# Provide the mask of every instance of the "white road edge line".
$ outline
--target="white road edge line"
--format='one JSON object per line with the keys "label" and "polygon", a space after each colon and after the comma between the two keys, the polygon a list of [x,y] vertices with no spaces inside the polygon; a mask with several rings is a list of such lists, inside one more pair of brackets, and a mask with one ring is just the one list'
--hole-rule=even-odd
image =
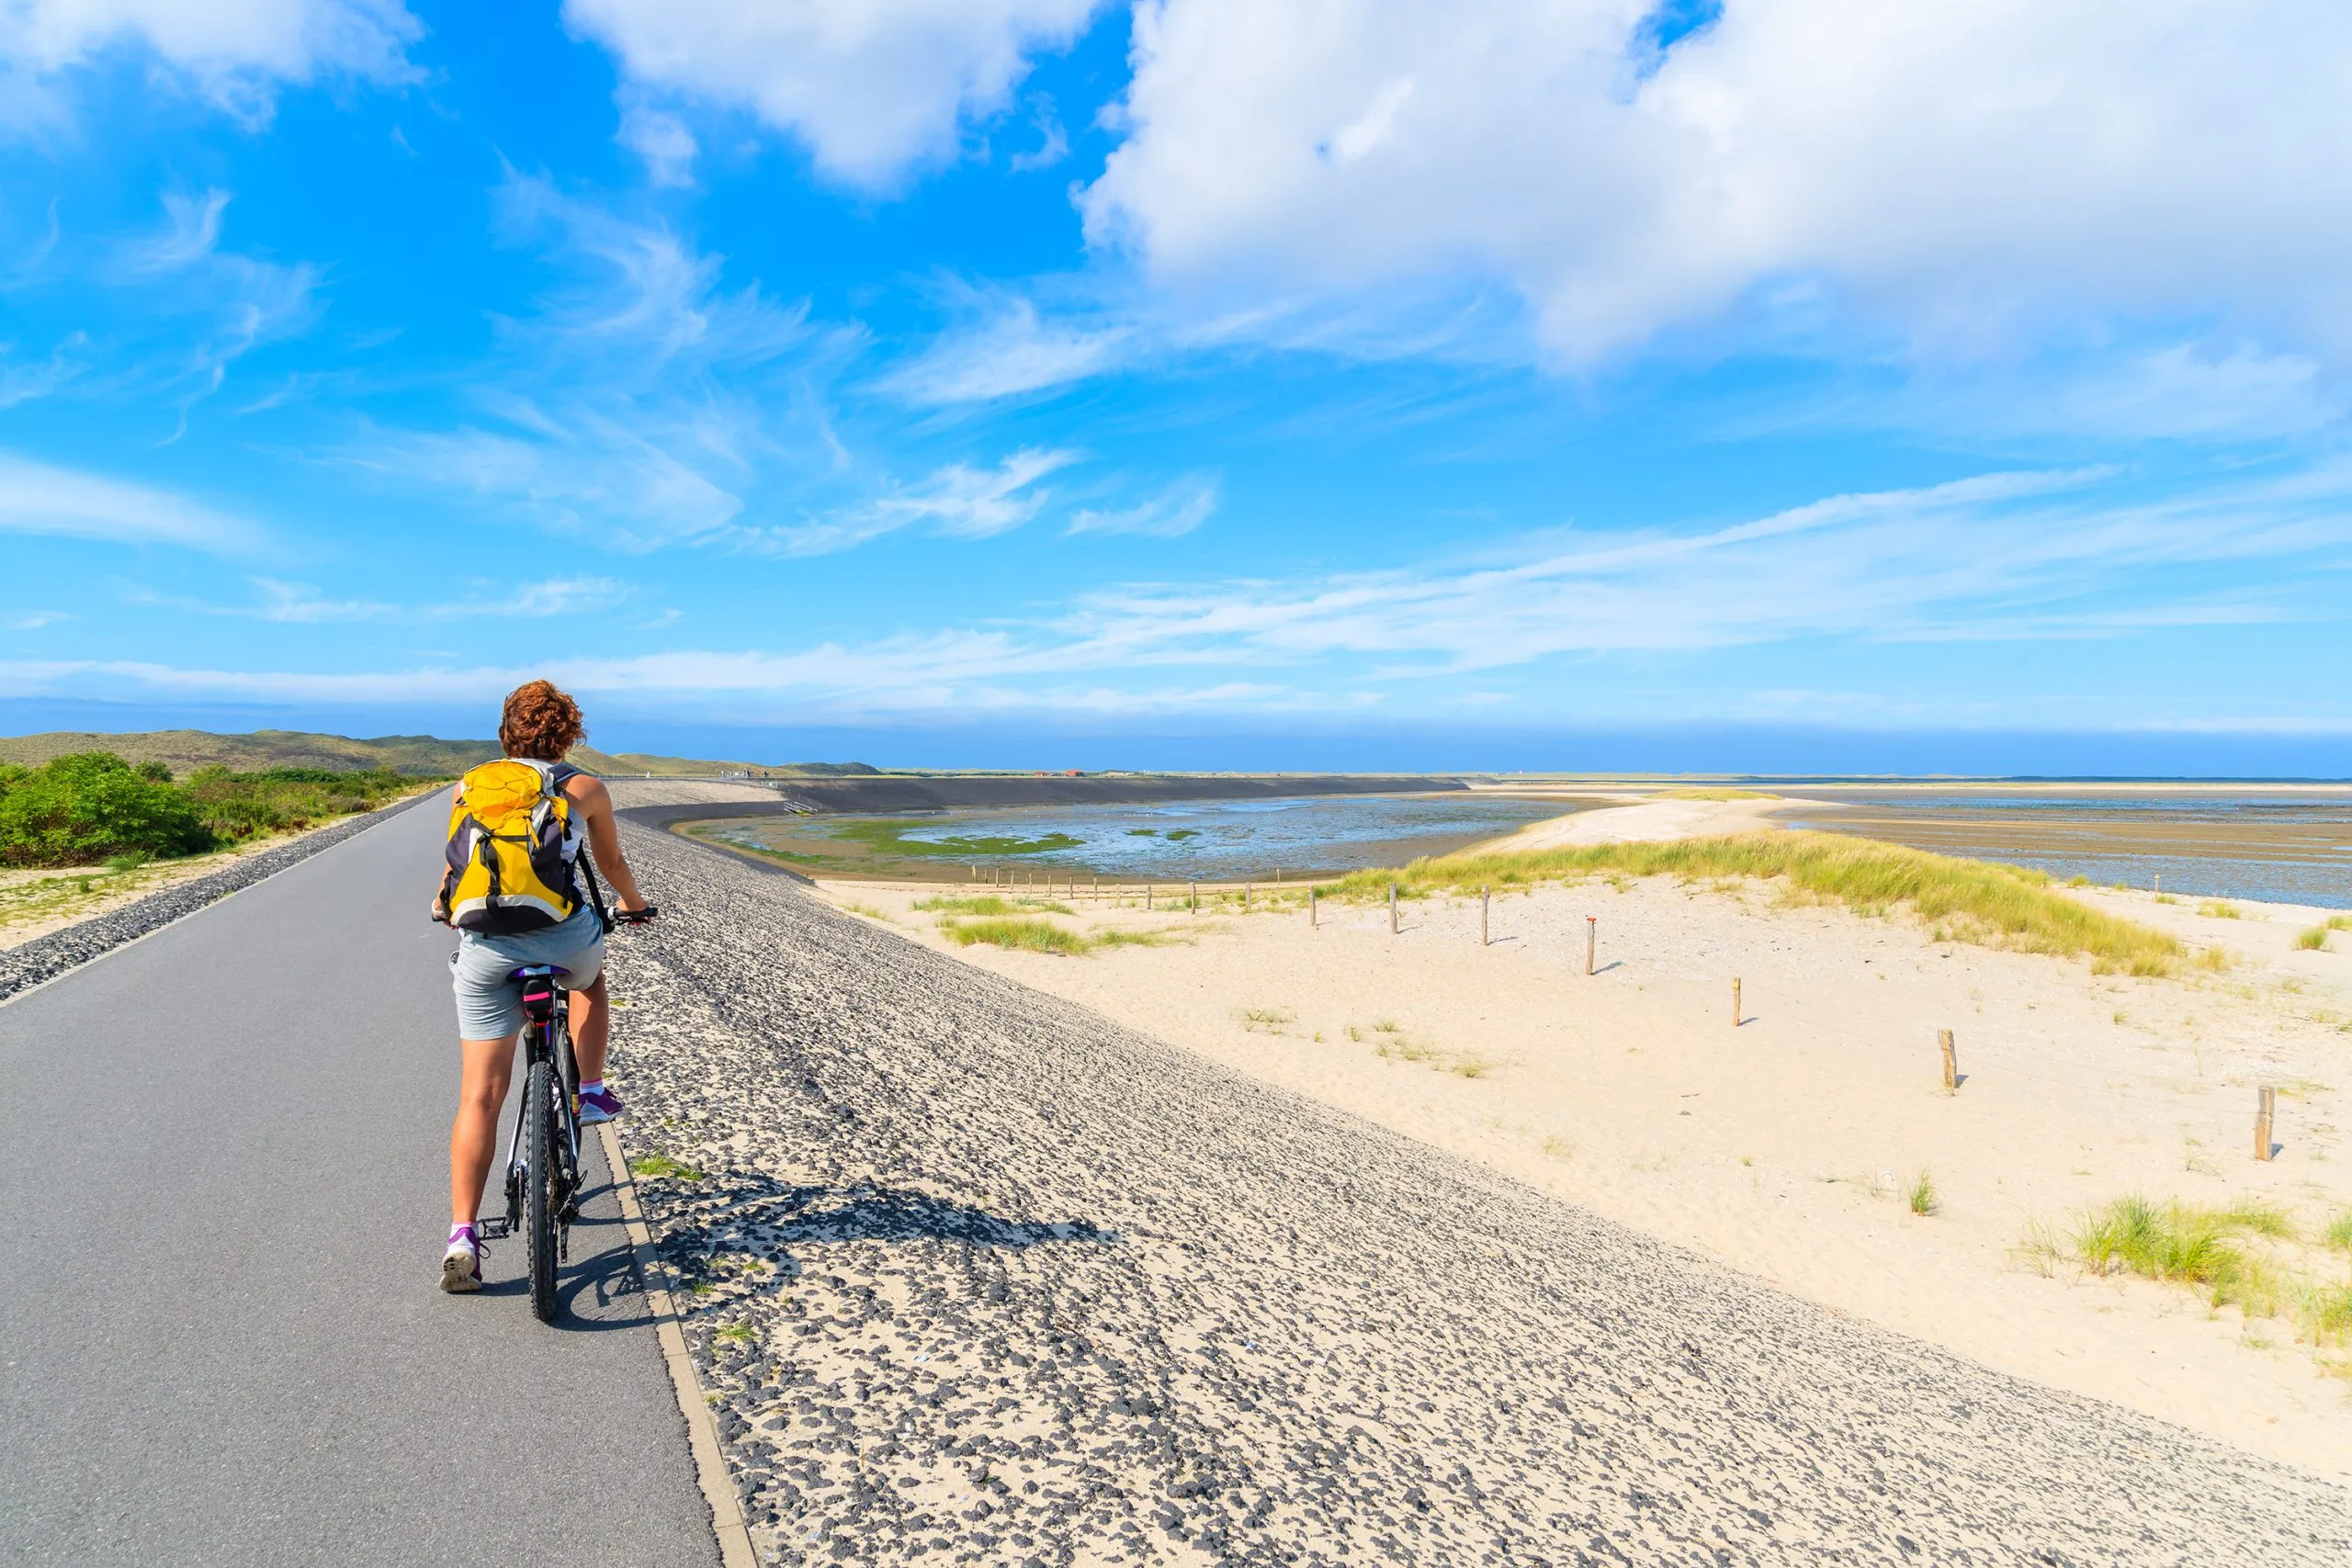
{"label": "white road edge line", "polygon": [[674,1301],[656,1253],[614,1124],[608,1122],[597,1124],[626,1230],[689,1438],[699,1484],[710,1510],[723,1568],[758,1568],[736,1486],[727,1472],[716,1425],[684,1337]]}

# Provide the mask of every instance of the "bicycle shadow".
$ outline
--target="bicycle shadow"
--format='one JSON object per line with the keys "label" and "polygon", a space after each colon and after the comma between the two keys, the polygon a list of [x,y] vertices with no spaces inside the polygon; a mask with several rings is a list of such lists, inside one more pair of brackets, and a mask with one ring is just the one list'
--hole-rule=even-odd
{"label": "bicycle shadow", "polygon": [[[551,1326],[566,1333],[597,1333],[644,1327],[650,1322],[650,1309],[618,1209],[616,1189],[607,1180],[582,1190],[582,1213],[571,1226],[566,1258],[558,1267],[559,1315]],[[483,1300],[527,1296],[528,1278],[501,1271],[485,1281],[477,1295]]]}
{"label": "bicycle shadow", "polygon": [[722,1255],[751,1253],[764,1258],[777,1269],[770,1286],[789,1282],[804,1270],[795,1251],[822,1245],[866,1241],[894,1243],[936,1239],[991,1249],[1020,1249],[1046,1245],[1122,1246],[1123,1235],[1086,1220],[1042,1221],[1012,1218],[926,1193],[872,1187],[797,1186],[753,1174],[729,1177],[719,1207],[674,1215],[658,1247],[670,1264],[697,1277]]}

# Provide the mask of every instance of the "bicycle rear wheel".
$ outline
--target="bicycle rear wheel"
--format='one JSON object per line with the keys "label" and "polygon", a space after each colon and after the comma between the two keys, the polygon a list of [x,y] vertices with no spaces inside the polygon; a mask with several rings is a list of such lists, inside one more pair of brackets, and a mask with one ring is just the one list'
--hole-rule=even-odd
{"label": "bicycle rear wheel", "polygon": [[526,1233],[532,1309],[540,1321],[553,1323],[559,1311],[556,1291],[559,1194],[558,1115],[550,1065],[543,1060],[531,1063],[526,1076],[524,1122],[526,1149]]}

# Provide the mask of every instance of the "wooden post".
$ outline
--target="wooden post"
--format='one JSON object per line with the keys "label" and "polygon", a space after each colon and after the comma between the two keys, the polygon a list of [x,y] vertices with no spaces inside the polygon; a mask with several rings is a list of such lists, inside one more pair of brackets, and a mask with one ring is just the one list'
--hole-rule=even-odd
{"label": "wooden post", "polygon": [[1309,897],[1310,929],[1317,929],[1319,925],[1319,915],[1317,900],[1318,891],[1310,884]]}
{"label": "wooden post", "polygon": [[1742,983],[1740,977],[1735,976],[1732,980],[1732,1025],[1736,1028],[1740,1027],[1742,1021]]}
{"label": "wooden post", "polygon": [[1188,904],[1190,912],[1196,913],[1198,908],[1197,879],[1190,879],[1188,883]]}
{"label": "wooden post", "polygon": [[2272,1128],[2275,1107],[2275,1088],[2266,1086],[2259,1089],[2256,1122],[2256,1159],[2268,1163],[2272,1157]]}
{"label": "wooden post", "polygon": [[1943,1083],[1947,1092],[1956,1092],[1959,1083],[1953,1031],[1947,1029],[1939,1029],[1938,1035],[1942,1062]]}
{"label": "wooden post", "polygon": [[1245,882],[1244,896],[1244,912],[1250,912],[1252,903],[1253,886],[1250,882]]}
{"label": "wooden post", "polygon": [[1597,942],[1597,917],[1588,916],[1588,926],[1587,976],[1591,977],[1595,973],[1595,964]]}
{"label": "wooden post", "polygon": [[1481,894],[1480,942],[1482,948],[1489,944],[1489,890],[1482,886]]}
{"label": "wooden post", "polygon": [[1146,907],[1148,912],[1153,909],[1154,889],[1153,885],[1148,882],[1146,887]]}
{"label": "wooden post", "polygon": [[1393,880],[1388,886],[1388,900],[1392,934],[1398,934],[1399,929],[1396,884]]}

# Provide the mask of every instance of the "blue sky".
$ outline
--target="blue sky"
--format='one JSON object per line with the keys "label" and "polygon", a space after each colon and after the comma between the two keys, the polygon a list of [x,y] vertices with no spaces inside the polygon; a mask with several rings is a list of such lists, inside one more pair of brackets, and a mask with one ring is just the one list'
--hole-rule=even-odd
{"label": "blue sky", "polygon": [[481,7],[350,0],[28,0],[0,17],[0,713],[8,729],[169,724],[482,734],[505,687],[544,670],[582,694],[601,745],[983,763],[2352,772],[2352,482],[2343,371],[2352,334],[2352,183],[2342,159],[2352,19],[2332,6],[1703,4],[999,0],[593,0]]}

